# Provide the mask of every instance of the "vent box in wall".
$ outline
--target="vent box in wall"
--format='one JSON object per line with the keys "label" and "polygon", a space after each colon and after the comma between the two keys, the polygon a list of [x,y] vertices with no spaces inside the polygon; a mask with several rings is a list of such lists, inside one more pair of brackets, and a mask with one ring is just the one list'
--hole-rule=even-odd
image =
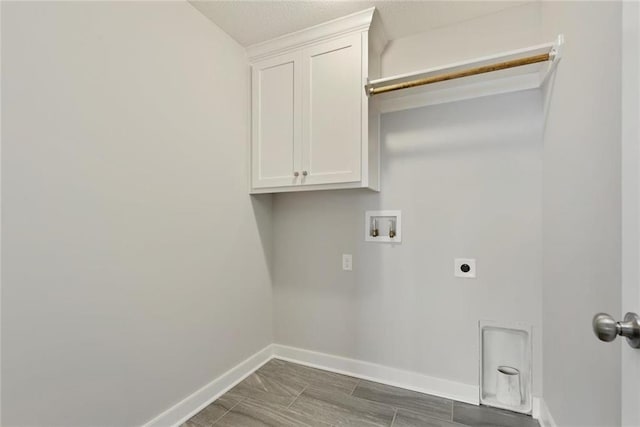
{"label": "vent box in wall", "polygon": [[489,321],[479,321],[480,339],[480,403],[486,405],[523,413],[530,414],[532,410],[532,399],[531,390],[532,374],[531,351],[531,325],[519,323],[512,323],[508,324]]}

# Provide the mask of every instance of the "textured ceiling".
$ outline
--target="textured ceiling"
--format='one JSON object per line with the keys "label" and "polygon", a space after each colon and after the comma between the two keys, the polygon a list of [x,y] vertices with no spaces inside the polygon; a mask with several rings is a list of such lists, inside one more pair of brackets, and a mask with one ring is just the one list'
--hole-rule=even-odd
{"label": "textured ceiling", "polygon": [[507,1],[453,1],[409,1],[399,0],[371,1],[317,0],[280,1],[266,0],[259,1],[231,0],[190,0],[191,4],[220,27],[242,45],[247,46],[374,6],[378,9],[387,37],[392,40],[485,15],[510,7],[528,2],[527,0]]}

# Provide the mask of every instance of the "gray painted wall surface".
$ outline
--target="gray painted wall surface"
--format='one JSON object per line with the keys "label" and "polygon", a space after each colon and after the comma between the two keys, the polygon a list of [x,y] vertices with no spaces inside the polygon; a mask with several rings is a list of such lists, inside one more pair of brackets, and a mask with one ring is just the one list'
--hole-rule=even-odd
{"label": "gray painted wall surface", "polygon": [[121,426],[141,425],[271,342],[271,288],[265,249],[270,248],[270,199],[251,200],[247,193],[248,70],[243,49],[186,2],[21,2],[2,2],[2,267],[2,425]]}
{"label": "gray painted wall surface", "polygon": [[[536,328],[535,359],[540,362],[539,334],[541,306],[541,117],[542,107],[540,91],[530,91],[424,108],[385,115],[382,121],[382,192],[336,191],[275,195],[273,203],[275,334],[277,343],[364,360],[468,384],[478,384],[478,319],[531,322]],[[395,245],[364,242],[364,210],[399,209],[403,211],[403,243]],[[469,280],[452,277],[455,257],[477,257],[478,279]],[[341,271],[341,254],[353,253],[353,272]],[[536,364],[536,392],[540,391],[539,368]]]}

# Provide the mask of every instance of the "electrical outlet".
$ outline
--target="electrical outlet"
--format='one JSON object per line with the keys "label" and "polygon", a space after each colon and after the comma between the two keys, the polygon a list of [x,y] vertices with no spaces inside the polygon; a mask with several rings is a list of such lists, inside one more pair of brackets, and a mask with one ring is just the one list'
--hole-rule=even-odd
{"label": "electrical outlet", "polygon": [[462,278],[476,278],[476,259],[454,259],[454,276]]}
{"label": "electrical outlet", "polygon": [[352,263],[352,255],[350,254],[343,254],[342,257],[342,269],[346,271],[352,271],[353,264]]}

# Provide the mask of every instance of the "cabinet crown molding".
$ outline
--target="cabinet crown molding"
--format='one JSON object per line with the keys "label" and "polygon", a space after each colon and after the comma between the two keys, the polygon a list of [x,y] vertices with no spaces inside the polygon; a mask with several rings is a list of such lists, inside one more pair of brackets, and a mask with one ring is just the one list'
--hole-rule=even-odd
{"label": "cabinet crown molding", "polygon": [[[358,12],[288,34],[269,40],[248,46],[246,50],[250,63],[265,57],[281,54],[291,50],[303,48],[307,45],[342,35],[349,32],[369,30],[374,19],[379,19],[375,13],[375,6]],[[376,44],[382,46],[386,45],[387,39],[381,25],[376,25],[377,29],[376,34]]]}

